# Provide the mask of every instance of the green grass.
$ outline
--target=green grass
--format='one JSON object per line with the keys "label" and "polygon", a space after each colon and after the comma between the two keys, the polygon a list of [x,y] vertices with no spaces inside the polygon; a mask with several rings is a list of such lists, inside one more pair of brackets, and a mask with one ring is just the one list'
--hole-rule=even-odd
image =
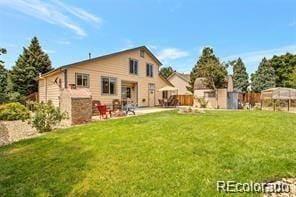
{"label": "green grass", "polygon": [[129,196],[173,196],[214,196],[227,194],[216,192],[216,180],[255,181],[260,182],[281,177],[296,177],[296,114],[292,114],[277,112],[248,111],[232,112],[212,111],[205,114],[181,115],[173,111],[102,122],[98,122],[50,133],[44,136],[19,142],[0,148],[0,196],[62,196],[93,195],[112,196],[116,195]]}

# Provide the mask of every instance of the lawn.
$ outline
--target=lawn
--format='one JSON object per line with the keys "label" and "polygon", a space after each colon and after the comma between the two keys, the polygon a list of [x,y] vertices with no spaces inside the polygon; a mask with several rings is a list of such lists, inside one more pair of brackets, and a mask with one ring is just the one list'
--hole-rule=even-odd
{"label": "lawn", "polygon": [[212,111],[204,114],[186,115],[181,115],[174,111],[170,111],[123,119],[102,122],[98,122],[50,133],[40,137],[19,142],[0,148],[0,196],[62,196],[93,195],[112,196],[116,195],[127,196],[173,196],[214,196],[227,194],[216,192],[216,180],[254,181],[260,182],[281,177],[296,177],[296,114],[291,114],[279,112],[245,111],[232,112]]}

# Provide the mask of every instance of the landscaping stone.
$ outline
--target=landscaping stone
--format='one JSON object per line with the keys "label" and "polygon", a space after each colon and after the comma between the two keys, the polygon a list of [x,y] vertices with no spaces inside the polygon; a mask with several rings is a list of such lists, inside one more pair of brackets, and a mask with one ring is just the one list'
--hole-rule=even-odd
{"label": "landscaping stone", "polygon": [[38,133],[35,128],[32,127],[28,122],[19,120],[15,120],[17,121],[1,121],[0,124],[0,145],[4,145],[7,144],[24,139],[34,137],[38,135]]}

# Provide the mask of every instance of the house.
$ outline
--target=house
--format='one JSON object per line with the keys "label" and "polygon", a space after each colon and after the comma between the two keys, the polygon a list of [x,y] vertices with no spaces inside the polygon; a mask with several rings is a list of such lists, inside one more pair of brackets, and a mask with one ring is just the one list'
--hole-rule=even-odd
{"label": "house", "polygon": [[[198,99],[204,99],[208,104],[207,103],[207,108],[211,108],[230,109],[237,109],[238,107],[238,93],[233,92],[233,80],[231,76],[227,76],[225,80],[225,84],[223,88],[217,89],[217,92],[212,89],[209,89],[205,83],[206,79],[201,77],[196,79],[194,85],[194,106],[199,107],[201,107],[201,103],[198,102]],[[217,93],[217,98],[216,96]]]}
{"label": "house", "polygon": [[175,72],[171,74],[168,78],[168,81],[175,86],[178,90],[178,95],[192,95],[192,93],[191,92],[187,90],[187,86],[189,86],[190,76],[190,74],[179,73],[175,71]]}
{"label": "house", "polygon": [[103,104],[112,104],[113,99],[118,99],[122,101],[129,100],[141,107],[158,105],[158,99],[162,99],[162,93],[157,90],[165,86],[173,86],[170,82],[160,75],[159,68],[162,64],[145,45],[140,47],[134,48],[82,61],[66,65],[49,72],[41,75],[38,80],[39,88],[39,102],[46,102],[50,100],[56,106],[60,106],[60,98],[61,92],[65,89],[74,89],[85,88],[89,90],[93,101],[99,101]]}

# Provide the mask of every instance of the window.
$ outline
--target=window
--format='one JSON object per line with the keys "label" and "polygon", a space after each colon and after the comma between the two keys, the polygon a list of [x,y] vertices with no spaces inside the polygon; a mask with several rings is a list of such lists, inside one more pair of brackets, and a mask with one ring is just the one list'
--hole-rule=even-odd
{"label": "window", "polygon": [[204,97],[208,98],[212,98],[216,96],[216,95],[214,91],[209,91],[211,92],[204,92]]}
{"label": "window", "polygon": [[168,97],[168,91],[163,91],[162,93],[162,97],[163,99],[167,99]]}
{"label": "window", "polygon": [[144,50],[140,50],[140,55],[143,59],[144,58],[144,54],[145,54]]}
{"label": "window", "polygon": [[148,89],[151,90],[155,90],[155,84],[151,83],[148,84]]}
{"label": "window", "polygon": [[134,59],[130,59],[129,62],[129,73],[132,74],[138,74],[138,61]]}
{"label": "window", "polygon": [[89,87],[89,74],[76,73],[75,76],[76,74],[76,86],[79,87]]}
{"label": "window", "polygon": [[102,94],[104,94],[115,95],[116,93],[116,78],[108,77],[102,77],[102,81],[101,79],[102,85]]}
{"label": "window", "polygon": [[153,77],[153,65],[152,64],[148,64],[147,62],[146,67],[146,76]]}

